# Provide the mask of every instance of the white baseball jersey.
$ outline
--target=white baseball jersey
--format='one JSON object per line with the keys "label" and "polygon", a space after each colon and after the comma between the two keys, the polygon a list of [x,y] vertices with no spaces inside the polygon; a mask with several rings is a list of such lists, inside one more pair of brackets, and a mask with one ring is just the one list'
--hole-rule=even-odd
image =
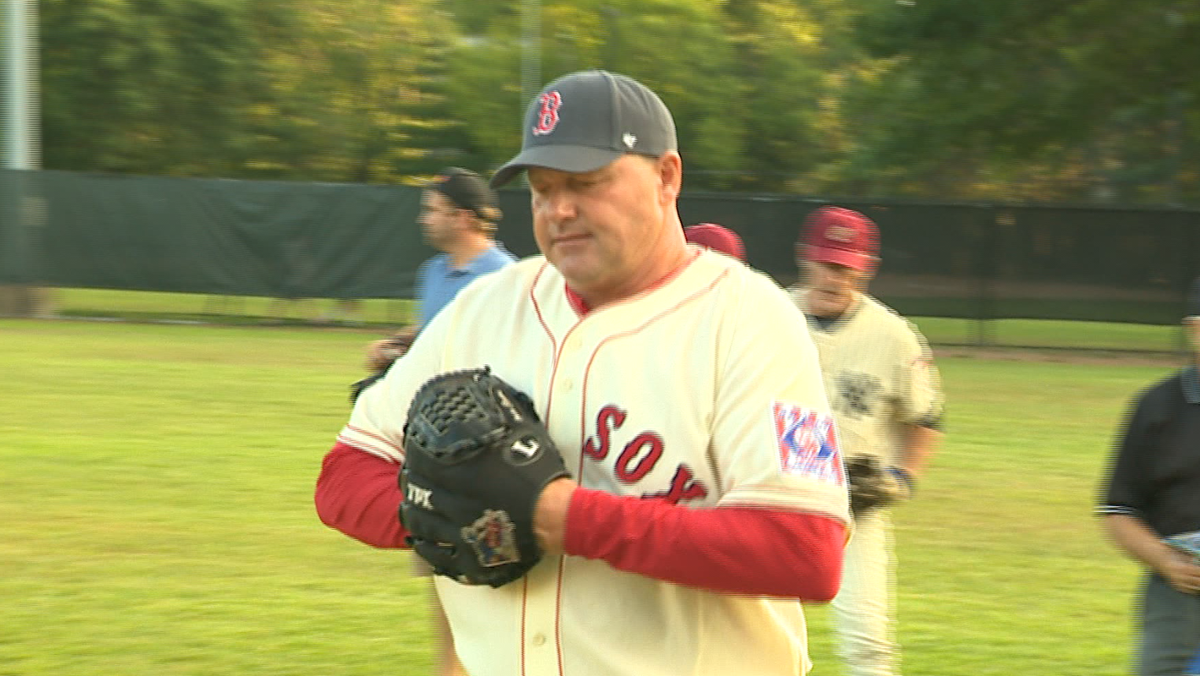
{"label": "white baseball jersey", "polygon": [[[935,426],[942,418],[944,401],[939,376],[926,341],[915,325],[870,295],[860,294],[857,301],[828,330],[809,324],[811,336],[818,349],[826,390],[834,411],[843,457],[870,453],[886,464],[896,464],[905,440],[908,425]],[[807,287],[793,287],[790,292],[796,305],[806,312]]]}
{"label": "white baseball jersey", "polygon": [[[385,379],[362,395],[339,439],[360,449],[402,462],[402,428],[409,403],[420,384],[439,372],[490,365],[495,374],[531,396],[574,477],[582,486],[625,496],[666,496],[685,507],[750,506],[814,513],[850,524],[844,474],[832,435],[832,424],[813,347],[800,312],[769,278],[724,255],[693,249],[695,258],[673,277],[638,296],[581,315],[569,304],[563,277],[540,256],[526,259],[469,285],[422,333],[409,353],[393,365]],[[461,661],[472,676],[653,676],[804,673],[809,669],[802,606],[796,601],[717,593],[616,570],[603,561],[573,556],[546,557],[522,580],[497,589],[465,586],[440,576],[435,579]]]}

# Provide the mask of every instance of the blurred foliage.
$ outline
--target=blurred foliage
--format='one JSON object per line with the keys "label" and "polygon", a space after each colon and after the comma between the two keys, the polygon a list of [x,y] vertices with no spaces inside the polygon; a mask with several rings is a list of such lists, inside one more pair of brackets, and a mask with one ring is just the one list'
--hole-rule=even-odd
{"label": "blurred foliage", "polygon": [[[453,163],[488,172],[512,154],[520,143],[523,67],[533,62],[542,82],[581,68],[604,68],[632,75],[659,91],[675,113],[690,189],[959,200],[1078,201],[1196,204],[1200,199],[1196,141],[1200,134],[1200,82],[1189,75],[1200,58],[1200,4],[1179,0],[857,0],[232,0],[41,0],[40,16],[45,168],[68,170],[315,181],[398,183]],[[529,9],[538,9],[538,41],[527,48]]]}

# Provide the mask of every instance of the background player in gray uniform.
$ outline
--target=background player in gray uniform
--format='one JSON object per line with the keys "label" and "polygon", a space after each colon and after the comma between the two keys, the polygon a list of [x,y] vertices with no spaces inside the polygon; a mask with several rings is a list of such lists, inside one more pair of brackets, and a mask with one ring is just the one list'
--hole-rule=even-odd
{"label": "background player in gray uniform", "polygon": [[[894,559],[888,505],[909,498],[939,439],[944,404],[939,379],[927,342],[914,325],[865,292],[878,264],[879,234],[876,225],[861,213],[837,207],[822,207],[806,218],[795,250],[801,273],[801,284],[791,289],[793,301],[807,314],[810,333],[816,345],[841,444],[851,476],[855,529],[846,553],[843,584],[833,604],[839,652],[853,676],[890,676],[897,673],[898,651],[894,636]],[[855,479],[856,468],[873,467],[873,477],[863,484]]]}

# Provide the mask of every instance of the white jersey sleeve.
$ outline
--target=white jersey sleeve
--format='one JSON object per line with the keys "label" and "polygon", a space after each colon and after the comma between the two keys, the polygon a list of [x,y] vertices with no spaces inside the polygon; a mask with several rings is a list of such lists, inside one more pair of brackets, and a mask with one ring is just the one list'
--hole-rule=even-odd
{"label": "white jersey sleeve", "polygon": [[940,427],[943,412],[944,402],[939,373],[926,340],[919,330],[912,322],[904,320],[902,324],[904,330],[897,329],[897,340],[899,353],[896,365],[897,418],[902,422],[910,425],[936,428]]}
{"label": "white jersey sleeve", "polygon": [[843,465],[815,348],[806,329],[803,315],[796,311],[784,292],[765,276],[755,275],[745,280],[745,289],[724,299],[734,317],[728,348],[722,353],[716,409],[721,412],[713,427],[715,448],[730,449],[715,456],[724,488],[720,505],[755,505],[825,514],[848,523]]}
{"label": "white jersey sleeve", "polygon": [[361,393],[356,402],[349,421],[338,436],[338,440],[361,450],[399,463],[403,462],[403,427],[406,422],[407,410],[417,390],[430,378],[447,370],[447,339],[456,320],[452,302],[439,312],[419,334],[407,352],[396,361],[381,380]]}

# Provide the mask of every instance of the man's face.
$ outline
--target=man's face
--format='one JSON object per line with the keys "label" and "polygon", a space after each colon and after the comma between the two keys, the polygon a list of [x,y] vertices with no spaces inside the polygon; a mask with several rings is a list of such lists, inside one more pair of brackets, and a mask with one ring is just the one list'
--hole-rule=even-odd
{"label": "man's face", "polygon": [[561,273],[571,287],[594,305],[619,299],[639,290],[647,271],[657,269],[656,264],[670,247],[664,235],[667,210],[674,202],[678,188],[679,168],[678,155],[672,154],[656,159],[627,154],[598,170],[584,173],[572,173],[534,166],[528,170],[535,237],[541,251]]}
{"label": "man's face", "polygon": [[847,266],[831,263],[803,260],[802,265],[806,284],[809,288],[807,302],[810,313],[819,317],[835,317],[846,311],[856,298],[857,294],[865,290],[871,274]]}
{"label": "man's face", "polygon": [[419,220],[426,243],[444,251],[448,245],[453,242],[461,225],[463,210],[458,208],[443,194],[436,190],[427,189],[422,192],[421,209]]}

